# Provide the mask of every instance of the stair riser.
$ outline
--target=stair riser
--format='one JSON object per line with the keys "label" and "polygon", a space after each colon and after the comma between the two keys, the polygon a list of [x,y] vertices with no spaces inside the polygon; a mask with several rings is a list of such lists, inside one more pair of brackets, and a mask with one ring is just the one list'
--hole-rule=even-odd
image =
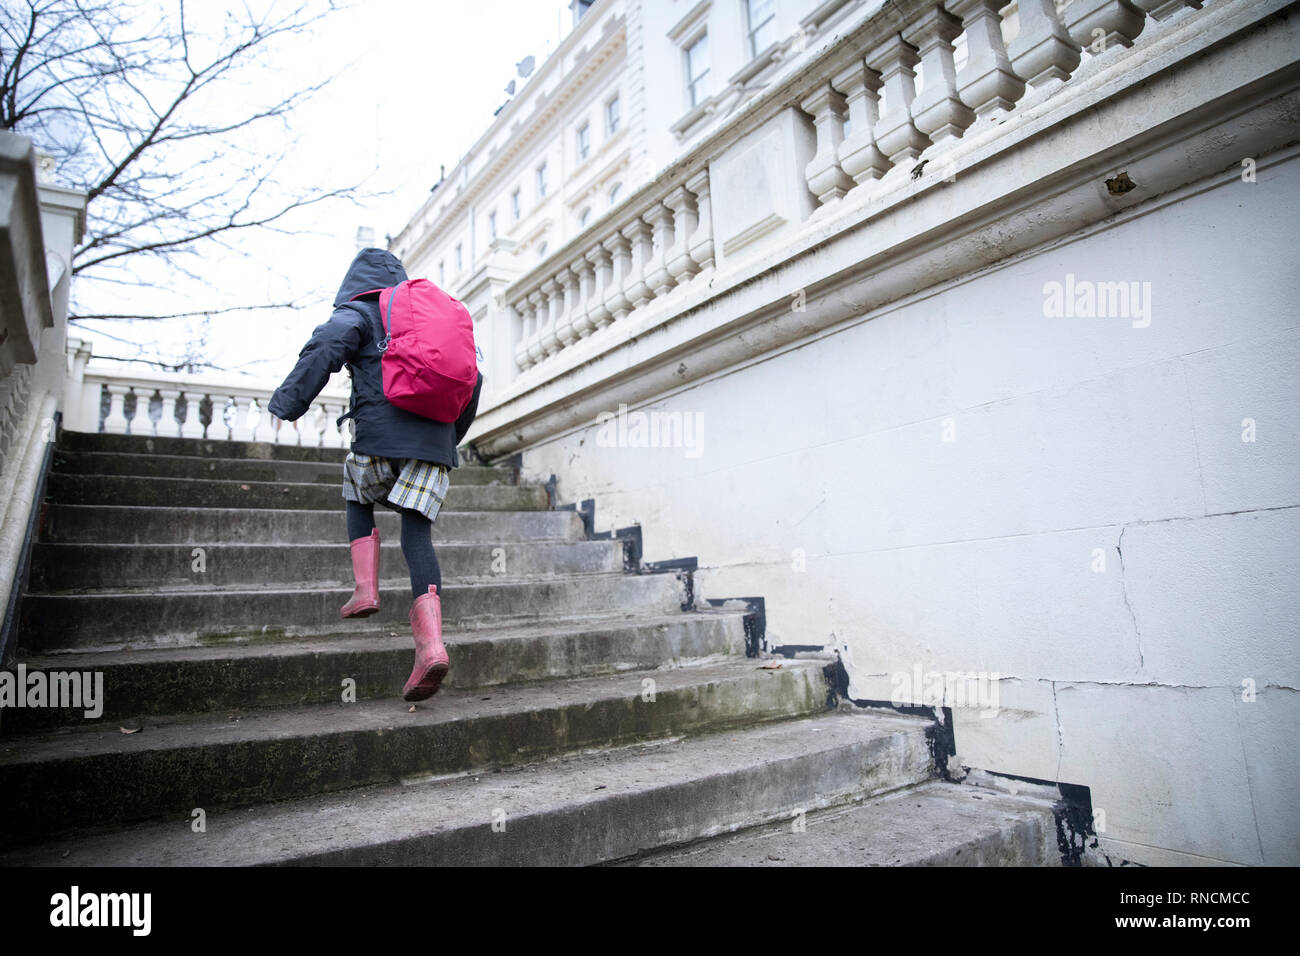
{"label": "stair riser", "polygon": [[834,806],[921,782],[932,774],[932,763],[922,733],[904,733],[759,765],[737,772],[700,777],[687,783],[596,798],[560,811],[511,818],[508,805],[499,809],[505,813],[505,829],[490,827],[496,807],[484,807],[484,825],[458,828],[383,844],[284,860],[283,864],[366,865],[526,866],[574,866],[610,862],[653,847],[684,843],[750,826],[793,818],[799,813]]}
{"label": "stair riser", "polygon": [[[183,592],[161,595],[138,594],[28,595],[23,602],[18,646],[32,652],[129,645],[141,647],[160,644],[209,644],[232,640],[269,639],[347,629],[338,611],[353,593],[350,587],[278,592]],[[683,587],[674,575],[635,575],[609,574],[583,579],[540,580],[519,584],[446,585],[443,613],[444,626],[469,626],[507,620],[561,618],[619,610],[629,613],[661,614],[681,610]],[[412,598],[409,585],[381,587],[381,611],[365,620],[370,623],[408,626]]]}
{"label": "stair riser", "polygon": [[[268,584],[315,586],[351,586],[354,582],[349,548],[344,542],[333,545],[276,546],[202,545],[199,556],[192,545],[65,545],[41,544],[34,547],[30,591],[181,585],[228,586],[259,586]],[[478,545],[440,544],[435,548],[444,579],[538,576],[623,570],[622,544],[615,541],[482,544]],[[381,547],[380,579],[397,583],[408,574],[400,546],[395,543]]]}
{"label": "stair riser", "polygon": [[[54,471],[59,474],[76,475],[99,475],[252,481],[340,484],[343,467],[339,463],[284,460],[248,460],[169,456],[154,456],[108,453],[77,453],[55,452]],[[457,485],[513,484],[511,471],[504,469],[467,466],[454,469],[452,480]]]}
{"label": "stair riser", "polygon": [[[223,481],[216,480],[69,475],[55,473],[48,478],[47,493],[51,499],[63,504],[152,506],[198,508],[263,508],[344,511],[341,480],[336,485]],[[454,477],[443,506],[452,511],[521,511],[546,509],[548,504],[545,488],[521,486],[456,485]]]}
{"label": "stair riser", "polygon": [[753,671],[743,677],[660,691],[652,702],[638,694],[519,713],[498,714],[438,724],[405,723],[405,705],[395,699],[393,723],[386,729],[285,737],[149,751],[147,733],[123,737],[123,750],[116,754],[0,766],[0,845],[76,828],[164,817],[185,821],[195,807],[211,809],[274,801],[376,783],[393,783],[408,775],[453,773],[506,765],[589,747],[614,746],[680,734],[724,730],[825,711],[827,700],[826,676],[818,668]]}
{"label": "stair riser", "polygon": [[[376,635],[373,647],[365,650],[307,651],[298,654],[179,662],[136,663],[104,667],[103,721],[108,724],[164,714],[214,712],[266,706],[340,702],[345,680],[354,680],[356,700],[395,698],[410,672],[414,649],[407,630],[397,639]],[[589,630],[576,628],[566,636],[539,635],[491,640],[458,640],[454,633],[445,637],[452,665],[445,687],[483,687],[547,679],[588,677],[744,654],[743,622],[740,616],[684,615],[667,626],[638,624]],[[87,723],[83,710],[24,708],[5,711],[0,729],[6,736]],[[94,662],[80,657],[75,670],[95,670]],[[49,663],[49,670],[75,669]]]}
{"label": "stair riser", "polygon": [[932,867],[1022,867],[1061,866],[1061,854],[1056,845],[1055,820],[1049,812],[1014,821],[1001,829],[982,834],[959,847],[946,849],[911,862],[909,865]]}
{"label": "stair riser", "polygon": [[[341,496],[336,512],[314,511],[187,508],[138,508],[49,505],[42,535],[44,541],[74,543],[208,544],[217,543],[276,544],[322,544],[336,546],[347,538]],[[584,533],[581,518],[573,511],[481,512],[453,511],[445,507],[432,525],[433,542],[448,540],[494,544],[537,539],[581,539]],[[399,541],[400,516],[379,506],[374,512],[382,540]]]}
{"label": "stair riser", "polygon": [[170,438],[139,435],[117,435],[64,431],[59,436],[59,449],[72,452],[94,452],[183,456],[196,456],[243,459],[314,461],[341,463],[346,456],[347,449],[219,440]]}

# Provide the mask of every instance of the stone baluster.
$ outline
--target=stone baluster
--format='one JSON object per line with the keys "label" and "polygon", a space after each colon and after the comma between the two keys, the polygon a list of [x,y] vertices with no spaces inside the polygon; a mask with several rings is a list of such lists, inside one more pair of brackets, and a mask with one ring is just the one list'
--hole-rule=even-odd
{"label": "stone baluster", "polygon": [[1073,40],[1058,16],[1054,0],[1018,0],[1019,33],[1009,46],[1008,55],[1013,71],[1024,79],[1035,97],[1042,94],[1065,82],[1078,66],[1081,58],[1079,45]]}
{"label": "stone baluster", "polygon": [[875,141],[892,166],[915,159],[930,144],[930,140],[913,123],[909,107],[915,96],[915,75],[913,67],[921,61],[914,48],[895,34],[875,47],[866,56],[867,65],[882,76],[885,109],[873,128]]}
{"label": "stone baluster", "polygon": [[710,183],[708,169],[703,169],[688,179],[685,184],[686,189],[695,196],[696,219],[697,225],[693,234],[688,238],[690,257],[698,265],[700,273],[713,268],[715,258],[710,197]]}
{"label": "stone baluster", "polygon": [[300,442],[310,447],[322,447],[325,443],[326,429],[325,425],[326,417],[324,407],[320,404],[316,404],[297,420],[296,424],[299,430]]}
{"label": "stone baluster", "polygon": [[254,411],[249,397],[236,395],[232,397],[234,414],[230,424],[231,438],[237,441],[254,441]]}
{"label": "stone baluster", "polygon": [[802,101],[801,108],[813,117],[816,134],[817,151],[804,169],[809,189],[823,205],[839,199],[854,185],[853,179],[840,167],[838,150],[843,140],[843,126],[847,113],[846,99],[827,82]]}
{"label": "stone baluster", "polygon": [[973,110],[979,119],[991,118],[1011,110],[1025,92],[1025,82],[1014,73],[1004,45],[1000,9],[1003,4],[998,0],[949,0],[953,15],[960,18],[967,37],[968,57],[965,65],[957,77],[957,90],[962,101]]}
{"label": "stone baluster", "polygon": [[636,218],[621,231],[630,243],[631,256],[628,268],[629,272],[627,282],[624,287],[624,294],[631,311],[642,307],[649,302],[652,296],[651,290],[644,278],[653,253],[652,227],[644,219]]}
{"label": "stone baluster", "polygon": [[160,388],[159,390],[162,400],[161,414],[154,433],[161,437],[178,437],[180,430],[179,424],[176,418],[176,406],[181,394],[180,389]]}
{"label": "stone baluster", "polygon": [[181,424],[180,433],[182,438],[200,439],[204,438],[204,427],[200,419],[200,404],[203,397],[202,393],[186,390],[185,395],[185,421]]}
{"label": "stone baluster", "polygon": [[629,313],[631,305],[623,290],[629,281],[631,262],[630,241],[620,232],[616,232],[602,242],[602,247],[610,254],[611,271],[605,299],[605,307],[615,322],[623,318]]}
{"label": "stone baluster", "polygon": [[1095,55],[1099,55],[1116,48],[1129,47],[1145,26],[1145,13],[1135,7],[1127,0],[1074,0],[1063,11],[1064,24],[1072,39]]}
{"label": "stone baluster", "polygon": [[961,22],[941,6],[936,5],[903,31],[903,38],[919,50],[925,81],[923,89],[915,95],[910,107],[915,127],[937,145],[960,136],[975,121],[975,113],[957,97],[953,42],[962,32]]}
{"label": "stone baluster", "polygon": [[[569,267],[577,282],[577,311],[572,324],[580,338],[584,338],[592,333],[596,327],[595,319],[592,313],[596,303],[593,297],[593,288],[595,280],[595,272],[593,264],[583,254]],[[603,302],[599,305],[603,309]]]}
{"label": "stone baluster", "polygon": [[664,254],[665,264],[675,286],[687,281],[700,271],[699,265],[690,254],[689,241],[698,228],[697,213],[694,196],[683,186],[678,186],[669,193],[664,204],[671,210],[673,225],[670,244]]}
{"label": "stone baluster", "polygon": [[131,390],[129,386],[117,384],[108,384],[106,387],[110,396],[110,403],[108,412],[104,422],[104,432],[112,434],[129,434],[130,423],[125,413],[125,403],[127,395]]}
{"label": "stone baluster", "polygon": [[324,414],[322,437],[322,444],[327,447],[347,447],[351,442],[353,423],[352,419],[347,419],[340,425],[337,420],[343,415],[346,409],[343,405],[337,402],[325,402],[322,406]]}
{"label": "stone baluster", "polygon": [[554,279],[547,279],[542,285],[541,290],[547,301],[547,319],[541,334],[541,342],[543,355],[547,357],[556,353],[561,348],[561,341],[558,334],[558,325],[561,318],[563,303],[563,289]]}
{"label": "stone baluster", "polygon": [[590,306],[588,315],[595,329],[603,328],[613,321],[613,316],[607,306],[606,297],[612,283],[612,260],[609,252],[602,244],[596,244],[584,255],[594,269],[591,289]]}
{"label": "stone baluster", "polygon": [[277,426],[279,421],[267,410],[266,405],[268,398],[260,397],[256,399],[256,419],[252,426],[254,440],[260,442],[275,443],[278,430]]}
{"label": "stone baluster", "polygon": [[526,296],[513,305],[513,309],[519,317],[518,325],[519,333],[517,340],[514,344],[514,358],[517,369],[521,372],[530,366],[531,360],[528,353],[529,332],[532,320],[533,311]]}
{"label": "stone baluster", "polygon": [[528,338],[528,350],[530,366],[538,363],[545,355],[542,343],[544,331],[548,317],[548,301],[538,288],[528,295],[528,300],[532,308],[532,329]]}
{"label": "stone baluster", "polygon": [[578,299],[578,277],[566,266],[555,276],[555,281],[560,290],[562,309],[557,327],[562,349],[569,346],[580,337],[577,330],[579,319],[580,307]]}
{"label": "stone baluster", "polygon": [[645,270],[645,279],[654,297],[659,297],[667,293],[674,285],[673,278],[667,267],[666,258],[673,234],[673,211],[661,203],[655,203],[644,213],[644,219],[653,230],[653,250]]}
{"label": "stone baluster", "polygon": [[857,184],[881,178],[889,167],[889,160],[878,148],[874,135],[874,128],[878,118],[878,93],[881,83],[879,74],[867,68],[862,61],[857,61],[833,77],[832,85],[844,94],[850,123],[850,132],[839,145],[837,152],[841,169]]}
{"label": "stone baluster", "polygon": [[1156,20],[1161,21],[1167,19],[1184,10],[1191,9],[1200,9],[1203,5],[1203,0],[1132,0],[1134,6],[1144,11]]}

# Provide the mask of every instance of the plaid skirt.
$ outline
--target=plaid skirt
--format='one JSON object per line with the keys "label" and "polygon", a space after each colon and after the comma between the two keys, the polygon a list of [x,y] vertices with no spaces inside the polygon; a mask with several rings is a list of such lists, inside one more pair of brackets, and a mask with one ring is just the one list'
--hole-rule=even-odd
{"label": "plaid skirt", "polygon": [[350,452],[344,462],[343,498],[362,503],[380,503],[395,509],[409,509],[422,513],[431,521],[436,518],[449,488],[450,469],[446,466],[412,459],[392,459],[376,456],[369,456]]}

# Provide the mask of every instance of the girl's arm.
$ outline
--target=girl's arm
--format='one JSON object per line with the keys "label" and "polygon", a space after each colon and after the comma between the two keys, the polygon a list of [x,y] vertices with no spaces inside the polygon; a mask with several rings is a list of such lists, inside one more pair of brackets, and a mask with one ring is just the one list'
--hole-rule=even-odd
{"label": "girl's arm", "polygon": [[314,400],[327,384],[331,375],[337,372],[359,352],[362,337],[359,319],[355,310],[347,308],[335,309],[329,321],[317,327],[312,336],[300,353],[298,362],[279,388],[272,395],[267,407],[271,414],[286,421],[294,421],[306,413]]}

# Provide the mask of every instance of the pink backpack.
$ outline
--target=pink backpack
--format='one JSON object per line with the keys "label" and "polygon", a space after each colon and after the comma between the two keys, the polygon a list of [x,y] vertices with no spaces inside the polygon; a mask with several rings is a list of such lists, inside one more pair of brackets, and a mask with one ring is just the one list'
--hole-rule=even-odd
{"label": "pink backpack", "polygon": [[381,291],[379,304],[386,337],[379,341],[384,395],[394,406],[435,421],[449,423],[456,420],[468,404],[477,381],[476,350],[472,318],[463,304],[426,279],[416,278]]}

